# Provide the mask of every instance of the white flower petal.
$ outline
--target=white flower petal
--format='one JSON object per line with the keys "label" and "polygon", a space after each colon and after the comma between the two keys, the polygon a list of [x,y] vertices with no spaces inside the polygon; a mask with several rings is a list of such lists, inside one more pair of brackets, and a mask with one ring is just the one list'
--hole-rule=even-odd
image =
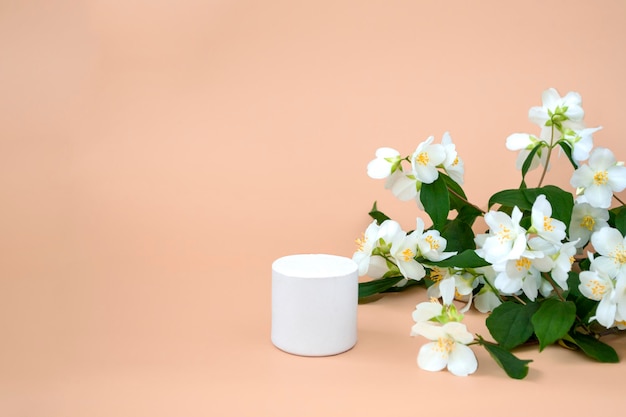
{"label": "white flower petal", "polygon": [[548,116],[546,111],[541,107],[537,106],[530,108],[528,116],[530,121],[535,124],[539,126],[544,126],[546,121],[548,120]]}
{"label": "white flower petal", "polygon": [[608,208],[611,206],[613,194],[612,190],[607,186],[598,186],[592,185],[584,189],[584,195],[587,202],[594,207],[601,208]]}
{"label": "white flower petal", "polygon": [[587,165],[583,165],[574,171],[570,180],[570,183],[574,188],[587,187],[593,184],[594,171]]}
{"label": "white flower petal", "polygon": [[601,147],[597,147],[592,153],[590,157],[588,162],[590,167],[591,167],[595,170],[603,170],[615,165],[617,161],[616,160],[612,151],[606,148]]}
{"label": "white flower petal", "polygon": [[427,321],[434,317],[438,316],[442,313],[443,307],[440,303],[436,302],[423,302],[418,304],[412,314],[414,322]]}
{"label": "white flower petal", "polygon": [[617,310],[616,304],[610,301],[608,297],[604,297],[600,302],[597,307],[596,314],[593,318],[595,318],[599,323],[607,328],[612,327],[614,323]]}
{"label": "white flower petal", "polygon": [[428,165],[425,166],[421,165],[417,165],[414,169],[416,178],[421,182],[426,184],[430,184],[435,181],[438,177],[439,173],[436,167]]}
{"label": "white flower petal", "polygon": [[388,162],[383,159],[373,159],[367,166],[367,172],[368,176],[374,179],[383,179],[388,177],[391,173],[391,166]]}
{"label": "white flower petal", "polygon": [[509,276],[506,272],[500,272],[496,277],[494,282],[494,286],[500,291],[505,294],[514,294],[521,290],[523,282],[521,277],[517,278],[513,278]]}
{"label": "white flower petal", "polygon": [[373,279],[377,279],[382,278],[385,273],[389,271],[386,260],[382,257],[377,255],[371,257],[369,262],[369,266],[366,272],[366,275]]}
{"label": "white flower petal", "polygon": [[448,322],[442,326],[442,330],[456,341],[465,344],[471,343],[474,339],[473,335],[467,331],[467,328],[465,324],[458,322]]}
{"label": "white flower petal", "polygon": [[497,294],[489,289],[485,286],[479,292],[474,298],[474,305],[478,311],[482,313],[486,313],[490,312],[502,303],[500,299]]}
{"label": "white flower petal", "polygon": [[383,158],[392,158],[400,155],[400,153],[396,150],[392,148],[386,147],[382,147],[377,149],[376,154],[375,152],[376,157]]}
{"label": "white flower petal", "polygon": [[423,265],[414,260],[408,262],[399,262],[398,265],[400,271],[404,277],[418,281],[422,279],[426,275]]}
{"label": "white flower petal", "polygon": [[591,237],[591,241],[596,251],[602,255],[608,256],[611,253],[620,245],[624,245],[624,238],[620,232],[616,229],[609,227],[603,228],[594,233]]}
{"label": "white flower petal", "polygon": [[383,179],[388,177],[391,173],[393,163],[393,159],[397,159],[399,156],[399,152],[394,149],[386,147],[383,147],[376,150],[376,159],[373,160],[368,164],[367,169],[368,176],[375,179]]}
{"label": "white flower petal", "polygon": [[416,187],[416,180],[407,176],[403,171],[397,170],[386,179],[385,188],[390,189],[394,196],[395,196],[402,201],[408,201],[414,199],[418,193]]}
{"label": "white flower petal", "polygon": [[594,269],[610,277],[616,277],[619,272],[619,265],[611,258],[607,256],[599,256],[594,258],[593,265]]}
{"label": "white flower petal", "polygon": [[526,148],[532,145],[532,142],[529,134],[523,133],[514,133],[509,136],[506,140],[506,148],[513,151],[521,150]]}
{"label": "white flower petal", "polygon": [[478,364],[475,354],[469,347],[462,344],[457,343],[455,348],[449,355],[447,369],[453,374],[457,376],[466,376],[472,374],[477,370]]}
{"label": "white flower petal", "polygon": [[435,341],[441,338],[445,338],[446,334],[442,327],[434,324],[428,321],[418,321],[412,328],[415,334],[420,335],[432,341]]}
{"label": "white flower petal", "polygon": [[455,280],[453,276],[448,276],[450,277],[444,279],[439,282],[439,290],[444,304],[447,305],[451,304],[453,302],[455,294]]}
{"label": "white flower petal", "polygon": [[548,108],[553,109],[557,107],[560,103],[561,98],[558,92],[555,88],[547,88],[542,94],[542,103],[544,108]]}
{"label": "white flower petal", "polygon": [[608,179],[608,184],[613,192],[619,192],[623,191],[626,187],[626,167],[622,166],[614,166],[607,169]]}
{"label": "white flower petal", "polygon": [[440,351],[436,342],[430,342],[423,345],[420,349],[417,359],[418,366],[422,369],[429,371],[434,372],[440,371],[445,368],[448,362],[448,358],[446,354]]}

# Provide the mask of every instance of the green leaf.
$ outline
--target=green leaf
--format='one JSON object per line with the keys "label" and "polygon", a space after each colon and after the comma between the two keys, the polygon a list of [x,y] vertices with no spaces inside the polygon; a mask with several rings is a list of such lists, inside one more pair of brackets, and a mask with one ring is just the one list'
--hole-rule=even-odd
{"label": "green leaf", "polygon": [[474,268],[476,268],[491,265],[489,263],[479,256],[477,255],[475,251],[471,249],[468,249],[444,260],[435,262],[430,261],[429,260],[427,264],[442,267]]}
{"label": "green leaf", "polygon": [[539,151],[544,144],[540,142],[532,149],[522,165],[521,174],[522,172],[522,181],[520,185],[520,188],[526,188],[525,179],[525,177],[529,170],[532,164],[532,161],[534,157]]}
{"label": "green leaf", "polygon": [[426,287],[426,284],[424,279],[418,281],[411,279],[409,279],[405,285],[399,287],[393,286],[383,291],[380,292],[383,293],[392,293],[401,292],[406,290],[415,286],[421,286]]}
{"label": "green leaf", "polygon": [[549,345],[564,337],[570,330],[576,318],[576,307],[574,303],[570,301],[561,301],[555,298],[549,298],[543,302],[536,313],[532,316],[531,321],[540,344],[540,351]]}
{"label": "green leaf", "polygon": [[486,318],[486,324],[493,338],[504,348],[509,350],[524,343],[532,336],[534,329],[531,320],[533,315],[539,308],[539,303],[528,303],[525,305],[514,302],[508,301],[495,308],[491,314]]}
{"label": "green leaf", "polygon": [[509,207],[517,206],[521,211],[530,211],[535,201],[539,195],[543,194],[550,203],[552,207],[552,217],[565,223],[568,228],[574,204],[574,200],[572,194],[556,186],[550,185],[538,188],[532,188],[503,190],[492,195],[489,201],[489,208],[496,204],[501,204],[502,206]]}
{"label": "green leaf", "polygon": [[461,186],[447,174],[440,171],[439,174],[444,180],[447,186],[462,197],[462,198],[467,199],[467,197]]}
{"label": "green leaf", "polygon": [[626,235],[626,209],[622,209],[625,207],[621,207],[621,209],[619,210],[615,210],[615,228],[619,230],[622,234],[622,235]]}
{"label": "green leaf", "polygon": [[483,214],[481,210],[471,205],[467,204],[459,209],[456,219],[462,221],[471,226],[472,226],[477,217],[481,216]]}
{"label": "green leaf", "polygon": [[457,218],[446,223],[446,224],[441,230],[441,236],[445,238],[447,242],[445,250],[449,252],[458,252],[467,249],[475,249],[476,247],[474,240],[475,236],[470,225]]}
{"label": "green leaf", "polygon": [[445,224],[450,210],[450,202],[448,190],[444,178],[440,175],[432,184],[422,184],[420,195],[420,199],[427,213],[430,217],[433,223],[435,229],[441,230]]}
{"label": "green leaf", "polygon": [[386,290],[390,288],[404,278],[401,276],[393,276],[391,277],[383,278],[370,281],[366,282],[359,283],[358,293],[358,297],[361,298],[366,297],[377,294]]}
{"label": "green leaf", "polygon": [[571,335],[572,340],[581,350],[584,353],[591,358],[604,363],[616,363],[620,361],[616,351],[610,346],[592,336],[582,334],[578,332],[573,332]]}
{"label": "green leaf", "polygon": [[516,379],[522,379],[526,377],[529,371],[528,364],[533,360],[522,360],[518,358],[509,351],[498,345],[484,340],[480,338],[479,342],[481,346],[483,346],[495,361],[506,373],[510,377]]}
{"label": "green leaf", "polygon": [[375,220],[376,220],[377,224],[380,224],[386,220],[388,220],[391,218],[386,215],[377,209],[377,202],[374,202],[373,206],[369,213],[368,214]]}
{"label": "green leaf", "polygon": [[551,205],[552,207],[552,217],[565,223],[567,229],[569,225],[574,204],[574,200],[571,192],[568,192],[554,185],[550,185],[539,188],[525,189],[524,193],[531,207],[534,202],[539,195],[543,194]]}
{"label": "green leaf", "polygon": [[468,206],[467,197],[461,186],[445,173],[440,172],[439,175],[444,181],[449,191],[450,205],[451,209],[458,210],[467,205]]}
{"label": "green leaf", "polygon": [[516,206],[522,210],[530,210],[532,207],[532,203],[529,202],[526,195],[522,189],[511,189],[507,190],[503,190],[492,195],[489,200],[488,207],[490,208],[496,204],[500,204],[506,207],[512,207]]}
{"label": "green leaf", "polygon": [[458,214],[455,218],[466,223],[471,226],[477,217],[483,214],[481,210],[467,201],[467,197],[460,185],[447,175],[443,173],[438,174],[443,178],[448,189],[448,193],[450,204],[450,210],[456,210]]}
{"label": "green leaf", "polygon": [[564,152],[567,156],[574,169],[578,169],[578,165],[572,156],[572,149],[568,142],[562,140],[558,142],[558,143],[563,150]]}

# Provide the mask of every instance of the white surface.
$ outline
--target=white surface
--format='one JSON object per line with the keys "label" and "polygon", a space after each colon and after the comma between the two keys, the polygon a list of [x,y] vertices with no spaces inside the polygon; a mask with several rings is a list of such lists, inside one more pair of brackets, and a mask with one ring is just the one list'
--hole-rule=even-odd
{"label": "white surface", "polygon": [[289,353],[305,356],[324,356],[337,354],[348,350],[355,345],[357,338],[358,279],[357,266],[351,259],[339,256],[319,254],[289,255],[277,260],[272,264],[272,325],[271,336],[272,342],[276,347]]}

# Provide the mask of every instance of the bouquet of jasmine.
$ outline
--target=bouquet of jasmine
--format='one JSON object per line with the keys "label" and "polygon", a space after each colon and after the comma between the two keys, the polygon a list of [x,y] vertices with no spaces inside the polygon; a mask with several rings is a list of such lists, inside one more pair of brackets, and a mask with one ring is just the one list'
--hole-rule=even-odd
{"label": "bouquet of jasmine", "polygon": [[[543,92],[543,105],[530,108],[529,119],[540,127],[539,134],[514,133],[506,141],[507,149],[519,152],[517,167],[521,172],[521,183],[518,188],[499,191],[490,197],[486,211],[469,202],[463,189],[464,166],[448,133],[436,144],[432,136],[418,145],[414,153],[405,157],[393,148],[380,148],[367,168],[369,177],[386,180],[385,187],[401,200],[413,200],[430,218],[432,226],[426,229],[424,219],[418,217],[414,229],[408,232],[374,205],[369,214],[374,219],[358,242],[358,249],[353,256],[361,274],[372,279],[359,285],[359,296],[364,298],[381,293],[400,291],[415,285],[425,285],[429,300],[418,304],[413,314],[414,325],[410,334],[431,340],[419,350],[417,362],[424,370],[437,371],[446,368],[457,376],[474,373],[478,364],[471,345],[483,346],[511,378],[525,378],[530,360],[519,360],[511,351],[520,345],[536,343],[540,350],[555,343],[580,352],[600,362],[618,362],[618,356],[612,347],[600,340],[602,336],[626,328],[626,213],[623,202],[614,194],[626,189],[626,169],[609,149],[593,146],[593,134],[601,129],[584,127],[580,95],[571,91],[562,98],[555,89]],[[552,157],[558,151],[565,154],[572,166],[571,192],[543,183]],[[472,306],[487,315],[486,324],[494,342],[470,333],[462,322],[464,313]],[[526,183],[527,172],[541,168],[538,186],[531,189]],[[487,233],[475,234],[476,221],[480,216],[486,224]]]}

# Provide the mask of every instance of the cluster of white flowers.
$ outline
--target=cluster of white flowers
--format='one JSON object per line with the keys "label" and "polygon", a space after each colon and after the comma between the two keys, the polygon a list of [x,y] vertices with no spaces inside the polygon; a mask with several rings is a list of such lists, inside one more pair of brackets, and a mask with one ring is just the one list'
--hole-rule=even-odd
{"label": "cluster of white flowers", "polygon": [[[439,175],[439,169],[443,169],[446,174],[459,184],[463,184],[464,164],[457,154],[456,149],[448,132],[445,132],[439,144],[433,143],[435,137],[431,136],[421,143],[410,157],[402,158],[397,150],[390,148],[379,148],[376,152],[376,158],[368,164],[367,171],[370,177],[376,179],[386,179],[385,188],[390,189],[395,196],[402,201],[415,200],[421,209],[420,194],[421,184],[429,184],[435,181]],[[412,169],[405,171],[402,166],[402,161],[409,161]]]}
{"label": "cluster of white flowers", "polygon": [[540,195],[533,204],[529,231],[520,226],[521,212],[516,206],[511,216],[499,211],[490,211],[485,216],[485,220],[490,229],[488,233],[476,236],[477,254],[490,263],[497,274],[494,285],[502,295],[516,295],[522,292],[531,300],[535,300],[539,291],[546,297],[555,289],[550,283],[544,279],[542,273],[549,273],[556,284],[564,290],[568,289],[567,280],[576,252],[575,242],[564,242],[566,227],[564,223],[551,217],[552,207],[544,195]]}
{"label": "cluster of white flowers", "polygon": [[591,239],[592,244],[599,256],[594,257],[590,252],[591,265],[590,270],[581,272],[579,289],[583,295],[593,300],[599,301],[594,319],[607,328],[615,326],[621,329],[626,328],[626,240],[617,229],[605,227],[592,234]]}
{"label": "cluster of white flowers", "polygon": [[387,274],[400,274],[406,279],[421,280],[426,274],[423,262],[444,260],[457,252],[445,252],[446,241],[437,230],[424,231],[424,223],[421,218],[417,218],[415,231],[408,233],[401,228],[400,224],[393,220],[385,220],[379,225],[375,220],[368,226],[362,238],[356,240],[358,247],[353,257],[359,268],[359,275],[367,275],[373,278],[380,278]]}
{"label": "cluster of white flowers", "polygon": [[414,324],[411,331],[412,336],[423,336],[431,341],[422,346],[417,357],[417,361],[420,368],[430,371],[439,371],[447,367],[450,372],[458,376],[466,376],[475,372],[478,365],[474,352],[467,345],[474,341],[474,337],[461,322],[463,315],[457,312],[454,304],[442,305],[435,298],[430,301],[418,304],[413,314]]}
{"label": "cluster of white flowers", "polygon": [[[553,217],[553,207],[544,194],[535,197],[530,214],[530,224],[520,225],[524,213],[516,206],[510,212],[492,210],[482,214],[490,230],[475,237],[476,253],[491,265],[479,268],[442,267],[431,264],[453,256],[457,252],[445,252],[447,242],[436,229],[425,230],[424,220],[417,218],[415,231],[407,233],[393,220],[371,222],[361,239],[357,239],[358,249],[352,257],[359,267],[359,273],[375,279],[398,276],[402,278],[395,286],[403,286],[410,280],[430,279],[427,294],[433,301],[418,304],[413,315],[415,322],[411,334],[423,336],[431,341],[419,350],[418,365],[425,370],[436,371],[446,368],[456,375],[469,375],[477,369],[476,357],[468,346],[475,340],[461,322],[463,314],[472,304],[481,312],[489,312],[501,304],[503,296],[524,296],[533,302],[540,294],[544,297],[568,290],[568,278],[576,255],[585,254],[584,249],[591,243],[596,255],[589,250],[590,269],[580,273],[579,291],[586,297],[599,302],[594,320],[606,327],[626,328],[626,240],[618,230],[609,226],[609,212],[614,194],[626,189],[626,169],[607,148],[593,147],[593,134],[602,128],[585,128],[580,95],[572,92],[561,98],[555,89],[548,89],[542,95],[543,105],[529,109],[529,119],[541,127],[539,135],[516,133],[507,138],[506,145],[509,150],[520,151],[517,163],[520,170],[532,153],[533,159],[528,169],[543,166],[545,172],[549,168],[551,150],[559,145],[567,154],[575,168],[570,183],[576,190],[576,198],[569,225]],[[464,166],[447,131],[438,145],[432,136],[423,141],[410,156],[402,157],[396,149],[380,148],[366,169],[371,178],[386,180],[385,187],[401,200],[415,200],[421,209],[420,190],[423,184],[433,184],[442,171],[459,185],[463,183]],[[458,312],[453,300],[463,300],[467,304]],[[405,161],[411,168],[402,167]]]}
{"label": "cluster of white flowers", "polygon": [[[581,271],[579,289],[584,296],[599,302],[594,319],[607,328],[615,326],[626,328],[626,242],[619,231],[608,226],[609,213],[614,193],[623,191],[626,187],[626,168],[622,162],[618,162],[611,150],[601,147],[594,148],[592,135],[602,127],[586,128],[583,122],[584,111],[581,106],[581,96],[577,93],[571,92],[561,98],[555,89],[548,89],[542,94],[543,106],[530,108],[529,119],[541,127],[539,139],[531,135],[516,133],[507,138],[507,149],[521,151],[517,159],[519,168],[534,147],[540,144],[539,151],[556,146],[561,140],[570,146],[572,159],[578,166],[571,177],[570,184],[577,189],[577,197],[569,225],[570,243],[561,243],[564,236],[564,225],[549,218],[549,207],[544,204],[543,214],[549,225],[563,237],[550,240],[553,244],[562,246],[558,252],[546,252],[542,245],[534,245],[528,240],[528,248],[542,248],[538,251],[531,250],[516,258],[515,265],[496,278],[495,286],[504,293],[514,292],[519,283],[519,272],[524,274],[522,289],[527,296],[536,295],[536,284],[549,291],[546,285],[541,286],[541,278],[535,273],[530,272],[534,265],[538,271],[545,272],[545,264],[543,260],[554,259],[556,269],[552,270],[551,276],[563,289],[567,289],[567,273],[569,269],[566,259],[577,253],[570,245],[583,249],[591,241],[594,250],[602,256],[594,257],[593,252],[587,252],[591,263],[590,271]],[[495,256],[483,245],[480,255],[489,261]],[[537,165],[542,156],[549,152],[537,152],[533,164]],[[535,207],[533,206],[533,227],[537,226],[541,219],[535,216]],[[509,225],[515,228],[515,220],[510,219]],[[499,251],[506,252],[507,245],[503,245]],[[493,231],[498,227],[488,222]],[[492,212],[485,216],[486,221]]]}

